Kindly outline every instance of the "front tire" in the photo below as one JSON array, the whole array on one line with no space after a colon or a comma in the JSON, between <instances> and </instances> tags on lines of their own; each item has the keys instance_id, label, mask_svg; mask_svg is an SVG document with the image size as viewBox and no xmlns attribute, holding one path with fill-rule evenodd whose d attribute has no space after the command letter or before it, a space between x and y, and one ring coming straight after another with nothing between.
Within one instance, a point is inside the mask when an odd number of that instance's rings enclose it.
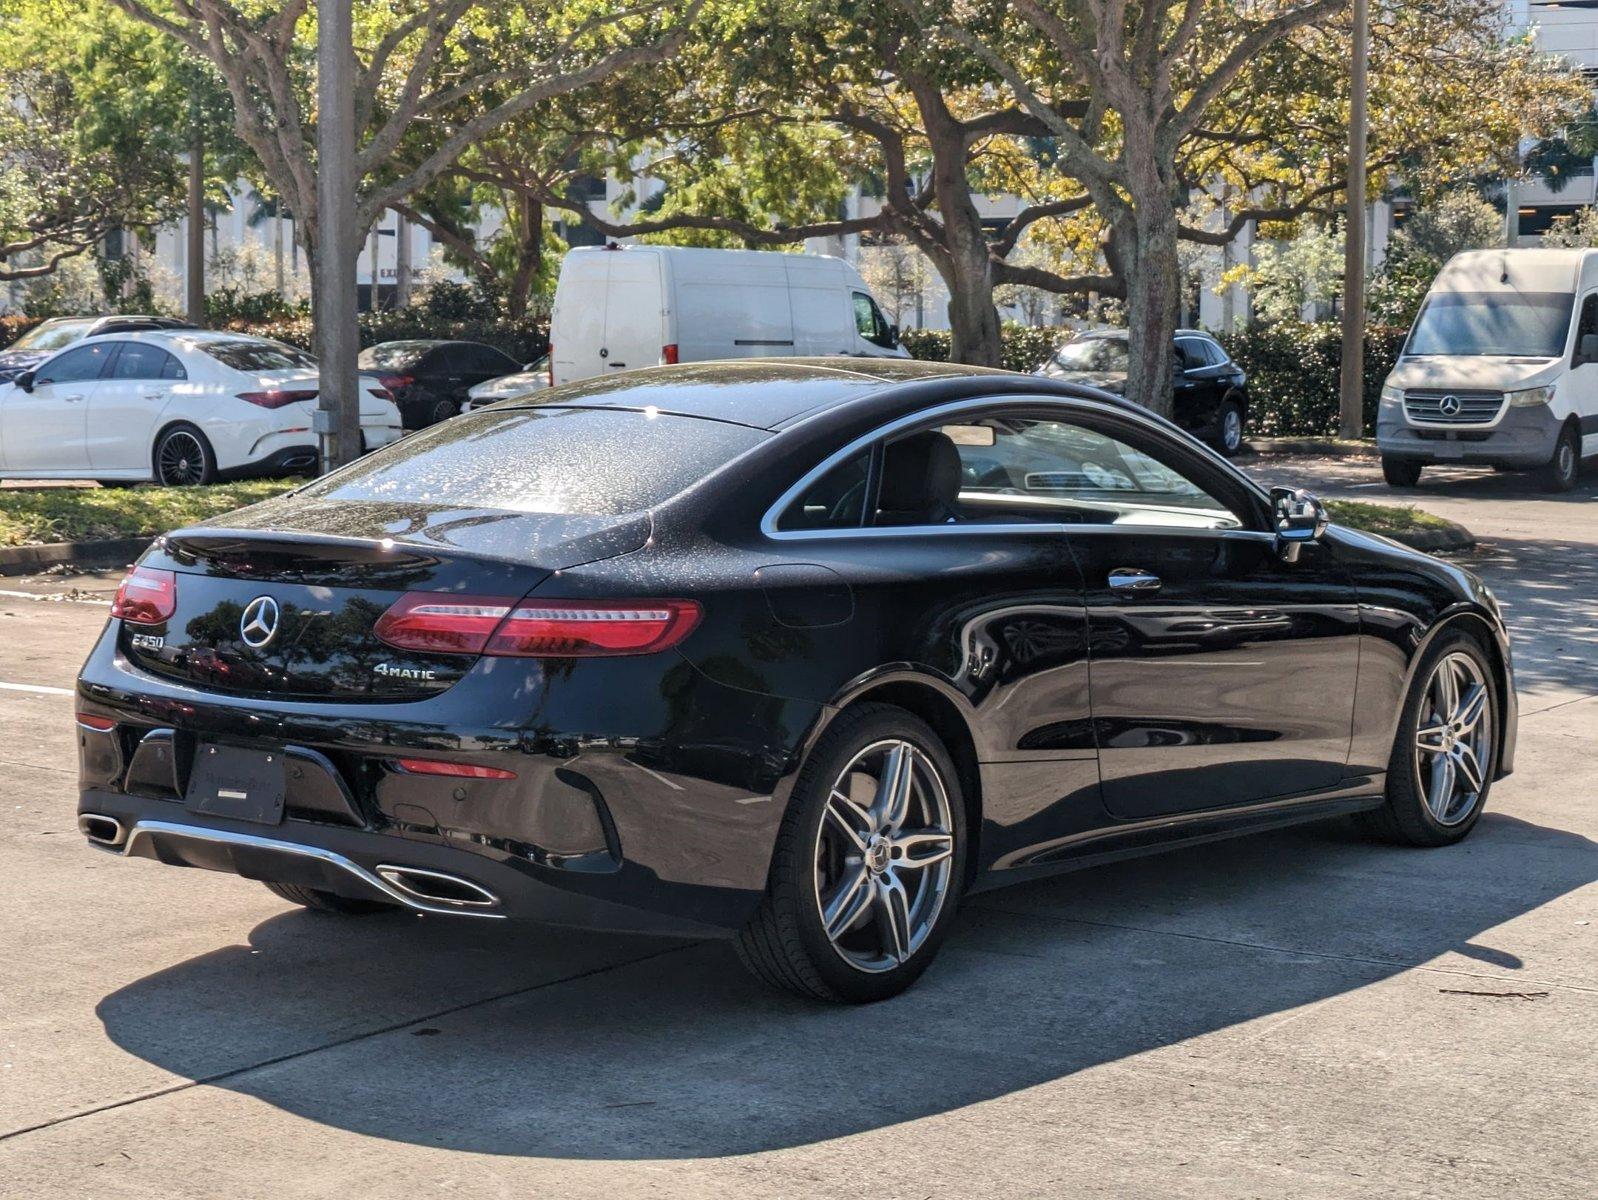
<instances>
[{"instance_id":1,"label":"front tire","mask_svg":"<svg viewBox=\"0 0 1598 1200\"><path fill-rule=\"evenodd\" d=\"M1224 457L1233 458L1242 448L1244 421L1242 406L1236 398L1229 398L1223 401L1216 413L1211 443Z\"/></svg>"},{"instance_id":2,"label":"front tire","mask_svg":"<svg viewBox=\"0 0 1598 1200\"><path fill-rule=\"evenodd\" d=\"M957 770L938 735L915 715L893 706L865 703L842 714L814 748L801 771L777 838L767 895L734 944L742 962L762 983L806 997L841 1003L865 1003L888 998L908 988L926 970L951 925L963 885L967 847L964 801Z\"/></svg>"},{"instance_id":3,"label":"front tire","mask_svg":"<svg viewBox=\"0 0 1598 1200\"><path fill-rule=\"evenodd\" d=\"M1539 483L1543 490L1553 493L1563 493L1574 489L1579 481L1581 461L1580 438L1574 427L1567 424L1561 431L1552 456L1548 464L1539 470Z\"/></svg>"},{"instance_id":4,"label":"front tire","mask_svg":"<svg viewBox=\"0 0 1598 1200\"><path fill-rule=\"evenodd\" d=\"M1444 632L1429 647L1418 666L1400 718L1399 728L1388 766L1386 805L1365 817L1366 828L1387 840L1410 846L1433 847L1455 844L1470 833L1485 806L1497 765L1499 702L1492 664L1478 640L1463 632Z\"/></svg>"},{"instance_id":5,"label":"front tire","mask_svg":"<svg viewBox=\"0 0 1598 1200\"><path fill-rule=\"evenodd\" d=\"M1408 459L1396 459L1383 457L1381 461L1383 477L1387 484L1396 487L1413 487L1417 485L1421 475L1423 465L1420 461Z\"/></svg>"},{"instance_id":6,"label":"front tire","mask_svg":"<svg viewBox=\"0 0 1598 1200\"><path fill-rule=\"evenodd\" d=\"M156 442L153 452L154 474L157 484L174 487L206 485L216 481L217 466L214 452L207 438L196 426L181 422L164 430Z\"/></svg>"}]
</instances>

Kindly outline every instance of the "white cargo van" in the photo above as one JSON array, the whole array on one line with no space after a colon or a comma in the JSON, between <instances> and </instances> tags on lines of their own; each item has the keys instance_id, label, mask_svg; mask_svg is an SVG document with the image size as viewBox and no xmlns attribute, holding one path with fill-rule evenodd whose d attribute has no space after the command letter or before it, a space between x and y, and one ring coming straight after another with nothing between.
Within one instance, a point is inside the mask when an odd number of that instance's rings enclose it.
<instances>
[{"instance_id":1,"label":"white cargo van","mask_svg":"<svg viewBox=\"0 0 1598 1200\"><path fill-rule=\"evenodd\" d=\"M1463 252L1449 260L1432 284L1400 356L1382 388L1377 429L1384 476L1394 486L1414 486L1427 463L1473 464L1539 470L1545 487L1560 492L1576 486L1582 458L1598 452L1598 250L1525 248Z\"/></svg>"},{"instance_id":2,"label":"white cargo van","mask_svg":"<svg viewBox=\"0 0 1598 1200\"><path fill-rule=\"evenodd\" d=\"M564 257L551 317L551 381L557 384L648 366L747 357L834 356L909 357L855 269L840 258L777 252L640 245L622 246L575 248Z\"/></svg>"}]
</instances>

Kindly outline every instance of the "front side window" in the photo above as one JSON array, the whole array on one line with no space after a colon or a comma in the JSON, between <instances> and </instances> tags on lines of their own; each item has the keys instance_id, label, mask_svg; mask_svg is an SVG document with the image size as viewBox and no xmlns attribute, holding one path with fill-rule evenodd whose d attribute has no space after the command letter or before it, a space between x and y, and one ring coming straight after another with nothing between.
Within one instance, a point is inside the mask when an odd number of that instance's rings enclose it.
<instances>
[{"instance_id":1,"label":"front side window","mask_svg":"<svg viewBox=\"0 0 1598 1200\"><path fill-rule=\"evenodd\" d=\"M896 344L891 327L871 297L865 293L855 292L852 296L857 330L862 338L874 344L890 349Z\"/></svg>"},{"instance_id":2,"label":"front side window","mask_svg":"<svg viewBox=\"0 0 1598 1200\"><path fill-rule=\"evenodd\" d=\"M114 349L116 344L103 342L84 346L68 351L43 365L36 374L34 386L84 382L98 379L104 364Z\"/></svg>"},{"instance_id":3,"label":"front side window","mask_svg":"<svg viewBox=\"0 0 1598 1200\"><path fill-rule=\"evenodd\" d=\"M1406 356L1504 356L1552 358L1563 355L1575 297L1568 293L1506 291L1502 292L1443 292L1430 294L1419 313L1405 349Z\"/></svg>"}]
</instances>

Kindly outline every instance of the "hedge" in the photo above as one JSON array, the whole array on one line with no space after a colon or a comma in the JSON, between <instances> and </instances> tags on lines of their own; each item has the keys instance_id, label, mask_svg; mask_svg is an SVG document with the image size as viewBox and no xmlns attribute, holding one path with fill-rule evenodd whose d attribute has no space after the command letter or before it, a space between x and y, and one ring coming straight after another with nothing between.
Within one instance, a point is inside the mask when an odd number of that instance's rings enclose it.
<instances>
[{"instance_id":1,"label":"hedge","mask_svg":"<svg viewBox=\"0 0 1598 1200\"><path fill-rule=\"evenodd\" d=\"M1338 432L1341 365L1341 327L1336 321L1311 323L1289 322L1249 324L1232 333L1215 335L1249 377L1249 433L1258 436L1329 436ZM1376 325L1367 330L1364 377L1365 432L1373 434L1380 388L1400 352L1407 330ZM1002 329L1002 364L1009 369L1030 372L1043 362L1053 348L1072 335L1072 330L1005 324ZM901 337L913 357L947 362L952 341L948 330L908 330Z\"/></svg>"}]
</instances>

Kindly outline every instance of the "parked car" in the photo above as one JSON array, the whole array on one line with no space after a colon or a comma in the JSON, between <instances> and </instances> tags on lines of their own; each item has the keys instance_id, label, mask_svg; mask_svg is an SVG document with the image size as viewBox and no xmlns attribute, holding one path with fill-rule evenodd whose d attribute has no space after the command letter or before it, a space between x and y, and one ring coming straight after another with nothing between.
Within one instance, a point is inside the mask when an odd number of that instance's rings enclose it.
<instances>
[{"instance_id":1,"label":"parked car","mask_svg":"<svg viewBox=\"0 0 1598 1200\"><path fill-rule=\"evenodd\" d=\"M103 334L136 332L169 329L191 329L196 327L179 319L146 315L112 315L50 318L35 326L0 352L0 382L8 381L29 368L35 367L53 354L85 338Z\"/></svg>"},{"instance_id":2,"label":"parked car","mask_svg":"<svg viewBox=\"0 0 1598 1200\"><path fill-rule=\"evenodd\" d=\"M775 252L639 245L574 248L563 259L551 315L552 382L556 385L647 366L744 358L826 355L865 357L909 357L898 341L898 329L886 320L854 266L836 257Z\"/></svg>"},{"instance_id":3,"label":"parked car","mask_svg":"<svg viewBox=\"0 0 1598 1200\"><path fill-rule=\"evenodd\" d=\"M424 339L384 342L361 351L357 361L361 373L377 380L393 397L400 410L406 430L418 430L456 415L465 408L471 387L524 369L521 364L496 348L476 342Z\"/></svg>"},{"instance_id":4,"label":"parked car","mask_svg":"<svg viewBox=\"0 0 1598 1200\"><path fill-rule=\"evenodd\" d=\"M1385 480L1394 486L1415 486L1426 464L1460 464L1536 470L1545 489L1561 493L1577 486L1583 459L1598 453L1598 250L1528 248L1470 251L1452 257L1434 280L1398 360L1382 387L1376 430Z\"/></svg>"},{"instance_id":5,"label":"parked car","mask_svg":"<svg viewBox=\"0 0 1598 1200\"><path fill-rule=\"evenodd\" d=\"M550 362L547 354L528 364L524 370L480 383L469 389L466 409L473 410L509 398L540 390L552 385L549 378Z\"/></svg>"},{"instance_id":6,"label":"parked car","mask_svg":"<svg viewBox=\"0 0 1598 1200\"><path fill-rule=\"evenodd\" d=\"M1516 705L1507 638L1495 599L1466 569L1327 522L1313 496L1265 489L1131 403L1061 382L948 364L808 359L656 368L531 395L433 427L292 493L160 540L129 573L77 684L81 827L94 845L130 856L242 874L305 907L348 914L391 908L467 918L528 918L603 930L727 936L760 979L814 998L865 1002L897 993L927 968L967 892L1189 842L1355 812L1397 842L1436 847L1464 839L1515 756Z\"/></svg>"},{"instance_id":7,"label":"parked car","mask_svg":"<svg viewBox=\"0 0 1598 1200\"><path fill-rule=\"evenodd\" d=\"M266 339L229 333L192 330L99 335L74 344L0 387L0 476L19 479L91 478L109 482L153 481L167 485L191 485L247 476L296 473L314 468L318 455L311 422L319 385L315 360L296 348ZM369 382L361 394L362 435L369 449L402 437L398 411L381 387Z\"/></svg>"},{"instance_id":8,"label":"parked car","mask_svg":"<svg viewBox=\"0 0 1598 1200\"><path fill-rule=\"evenodd\" d=\"M1177 424L1229 457L1240 450L1249 407L1246 376L1216 339L1198 330L1178 330L1173 340L1173 418ZM1036 373L1094 387L1119 395L1124 394L1128 367L1128 340L1124 330L1107 330L1082 333L1063 344Z\"/></svg>"}]
</instances>

